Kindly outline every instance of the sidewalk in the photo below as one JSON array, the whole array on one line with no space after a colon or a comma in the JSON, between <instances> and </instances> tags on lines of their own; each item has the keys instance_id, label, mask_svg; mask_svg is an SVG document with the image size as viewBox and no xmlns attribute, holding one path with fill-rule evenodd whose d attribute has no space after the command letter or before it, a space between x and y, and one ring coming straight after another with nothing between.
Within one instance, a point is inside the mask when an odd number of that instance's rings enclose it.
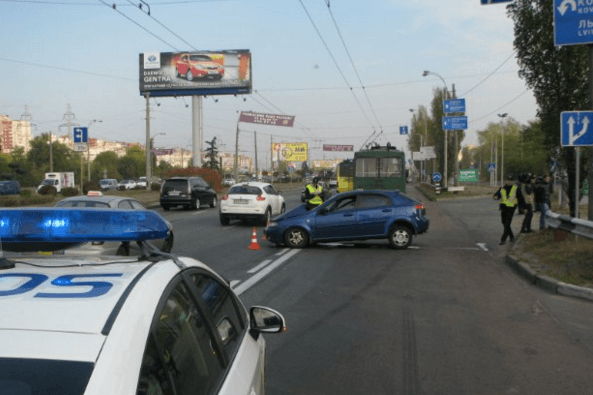
<instances>
[{"instance_id":1,"label":"sidewalk","mask_svg":"<svg viewBox=\"0 0 593 395\"><path fill-rule=\"evenodd\" d=\"M510 267L518 274L530 283L538 287L551 293L584 299L593 301L593 289L584 287L577 286L565 283L539 273L533 268L538 266L538 261L536 257L531 254L525 253L521 253L520 247L523 236L521 233L517 238L510 248L505 258L505 263Z\"/></svg>"}]
</instances>

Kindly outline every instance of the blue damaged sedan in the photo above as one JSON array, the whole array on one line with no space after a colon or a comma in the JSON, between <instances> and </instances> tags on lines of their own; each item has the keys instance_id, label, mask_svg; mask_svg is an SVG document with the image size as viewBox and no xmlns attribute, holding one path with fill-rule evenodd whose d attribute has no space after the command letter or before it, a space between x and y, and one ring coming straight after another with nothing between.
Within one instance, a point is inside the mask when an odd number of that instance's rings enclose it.
<instances>
[{"instance_id":1,"label":"blue damaged sedan","mask_svg":"<svg viewBox=\"0 0 593 395\"><path fill-rule=\"evenodd\" d=\"M277 245L283 244L292 248L302 248L311 243L324 242L351 241L358 241L372 239L387 239L392 247L396 249L405 249L411 245L413 236L425 233L429 226L429 220L426 216L426 209L423 203L414 200L399 191L370 191L357 190L336 195L318 207L309 211L302 205L290 211L273 218L264 231L267 240Z\"/></svg>"}]
</instances>

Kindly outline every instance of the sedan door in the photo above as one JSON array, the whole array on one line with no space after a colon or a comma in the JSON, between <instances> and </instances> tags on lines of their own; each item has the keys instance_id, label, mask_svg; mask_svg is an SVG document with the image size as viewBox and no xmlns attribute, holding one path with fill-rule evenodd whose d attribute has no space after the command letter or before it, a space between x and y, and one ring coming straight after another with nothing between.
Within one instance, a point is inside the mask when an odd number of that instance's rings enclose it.
<instances>
[{"instance_id":1,"label":"sedan door","mask_svg":"<svg viewBox=\"0 0 593 395\"><path fill-rule=\"evenodd\" d=\"M330 205L319 208L315 217L314 238L318 240L341 240L345 239L356 238L358 234L356 227L356 196L347 196L334 202Z\"/></svg>"},{"instance_id":2,"label":"sedan door","mask_svg":"<svg viewBox=\"0 0 593 395\"><path fill-rule=\"evenodd\" d=\"M394 214L395 209L390 198L384 195L376 194L363 194L358 197L357 208L357 218L356 220L357 228L361 235L364 235L369 237L386 235L386 228L387 224Z\"/></svg>"}]
</instances>

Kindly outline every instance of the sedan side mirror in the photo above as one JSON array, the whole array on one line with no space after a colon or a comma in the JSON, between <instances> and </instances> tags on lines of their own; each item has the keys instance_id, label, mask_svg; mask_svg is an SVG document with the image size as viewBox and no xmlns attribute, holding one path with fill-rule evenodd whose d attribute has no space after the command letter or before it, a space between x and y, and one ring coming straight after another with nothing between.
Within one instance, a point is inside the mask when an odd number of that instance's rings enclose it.
<instances>
[{"instance_id":1,"label":"sedan side mirror","mask_svg":"<svg viewBox=\"0 0 593 395\"><path fill-rule=\"evenodd\" d=\"M284 317L278 312L267 307L259 306L255 306L250 309L251 330L257 333L278 333L286 331L285 322Z\"/></svg>"}]
</instances>

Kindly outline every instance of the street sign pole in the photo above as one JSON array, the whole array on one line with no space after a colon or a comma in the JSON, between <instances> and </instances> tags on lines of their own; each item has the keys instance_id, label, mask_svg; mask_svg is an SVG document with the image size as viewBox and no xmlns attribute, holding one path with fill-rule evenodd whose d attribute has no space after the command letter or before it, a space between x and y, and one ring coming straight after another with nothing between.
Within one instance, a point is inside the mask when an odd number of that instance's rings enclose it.
<instances>
[{"instance_id":1,"label":"street sign pole","mask_svg":"<svg viewBox=\"0 0 593 395\"><path fill-rule=\"evenodd\" d=\"M588 47L589 51L589 95L590 103L593 103L593 45L589 43ZM593 158L593 145L589 149L589 156L588 181L589 185L593 187L593 160L590 158ZM593 221L593 213L592 209L593 195L593 188L589 188L588 195L588 212L587 217L589 221ZM578 184L577 187L578 190Z\"/></svg>"}]
</instances>

